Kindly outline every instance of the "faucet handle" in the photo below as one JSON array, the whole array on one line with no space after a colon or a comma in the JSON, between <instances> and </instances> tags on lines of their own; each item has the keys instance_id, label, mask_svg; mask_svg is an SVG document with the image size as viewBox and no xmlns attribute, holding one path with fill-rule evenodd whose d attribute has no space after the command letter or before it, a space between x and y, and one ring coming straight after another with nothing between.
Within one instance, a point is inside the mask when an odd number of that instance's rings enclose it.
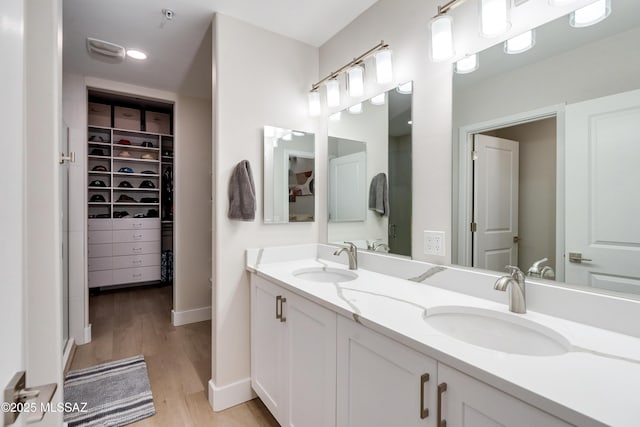
<instances>
[{"instance_id":1,"label":"faucet handle","mask_svg":"<svg viewBox=\"0 0 640 427\"><path fill-rule=\"evenodd\" d=\"M348 241L344 241L344 243L349 245L349 249L352 251L357 251L357 247L355 243Z\"/></svg>"},{"instance_id":2,"label":"faucet handle","mask_svg":"<svg viewBox=\"0 0 640 427\"><path fill-rule=\"evenodd\" d=\"M521 280L525 277L523 273L518 266L507 265L505 268L510 274L513 277L519 279L517 280Z\"/></svg>"}]
</instances>

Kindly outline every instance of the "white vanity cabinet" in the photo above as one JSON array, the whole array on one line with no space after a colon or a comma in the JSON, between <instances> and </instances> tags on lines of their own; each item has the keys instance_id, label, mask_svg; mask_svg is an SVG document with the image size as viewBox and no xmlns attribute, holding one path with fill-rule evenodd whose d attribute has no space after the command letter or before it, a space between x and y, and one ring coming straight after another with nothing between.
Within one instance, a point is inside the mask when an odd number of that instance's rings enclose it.
<instances>
[{"instance_id":1,"label":"white vanity cabinet","mask_svg":"<svg viewBox=\"0 0 640 427\"><path fill-rule=\"evenodd\" d=\"M337 427L401 426L405 427L422 426L437 427L435 408L436 399L435 388L437 369L436 361L390 339L372 331L348 319L338 316L337 368Z\"/></svg>"},{"instance_id":2,"label":"white vanity cabinet","mask_svg":"<svg viewBox=\"0 0 640 427\"><path fill-rule=\"evenodd\" d=\"M442 410L441 417L444 425L451 427L500 427L507 426L530 427L569 427L570 425L551 415L521 401L454 369L439 362L437 375L438 383L439 402Z\"/></svg>"},{"instance_id":3,"label":"white vanity cabinet","mask_svg":"<svg viewBox=\"0 0 640 427\"><path fill-rule=\"evenodd\" d=\"M252 273L251 278L251 353L252 387L282 426L295 426L326 427L335 425L336 387L336 314L320 306L294 294Z\"/></svg>"}]
</instances>

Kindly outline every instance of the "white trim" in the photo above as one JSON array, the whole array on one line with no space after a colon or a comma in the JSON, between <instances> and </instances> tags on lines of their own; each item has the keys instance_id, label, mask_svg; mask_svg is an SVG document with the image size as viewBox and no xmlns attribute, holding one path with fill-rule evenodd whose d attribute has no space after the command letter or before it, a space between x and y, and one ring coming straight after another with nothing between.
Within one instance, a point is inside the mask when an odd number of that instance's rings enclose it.
<instances>
[{"instance_id":1,"label":"white trim","mask_svg":"<svg viewBox=\"0 0 640 427\"><path fill-rule=\"evenodd\" d=\"M121 94L138 96L167 102L176 102L178 97L176 93L167 91L140 86L104 79L89 76L85 76L85 83L87 90L96 89Z\"/></svg>"},{"instance_id":2,"label":"white trim","mask_svg":"<svg viewBox=\"0 0 640 427\"><path fill-rule=\"evenodd\" d=\"M460 147L459 153L458 214L457 223L453 225L457 230L457 244L458 264L464 266L471 266L471 251L469 227L472 219L471 212L472 175L472 162L470 158L473 145L473 134L531 122L555 116L557 120L556 165L556 280L564 280L564 264L563 266L565 220L564 215L564 181L565 171L564 154L565 150L564 131L564 116L565 104L557 104L551 106L460 127L458 138Z\"/></svg>"},{"instance_id":3,"label":"white trim","mask_svg":"<svg viewBox=\"0 0 640 427\"><path fill-rule=\"evenodd\" d=\"M89 325L84 328L84 342L81 344L86 344L91 342L92 338L92 324L87 324Z\"/></svg>"},{"instance_id":4,"label":"white trim","mask_svg":"<svg viewBox=\"0 0 640 427\"><path fill-rule=\"evenodd\" d=\"M67 341L64 348L62 364L63 372L67 365L72 352L72 350L75 344L74 337L70 337Z\"/></svg>"},{"instance_id":5,"label":"white trim","mask_svg":"<svg viewBox=\"0 0 640 427\"><path fill-rule=\"evenodd\" d=\"M212 307L210 306L195 309L182 311L171 310L171 317L173 326L180 326L188 324L193 323L204 321L212 319Z\"/></svg>"},{"instance_id":6,"label":"white trim","mask_svg":"<svg viewBox=\"0 0 640 427\"><path fill-rule=\"evenodd\" d=\"M209 402L214 412L218 412L256 398L257 396L251 387L251 378L247 378L237 382L221 387L216 386L212 379L209 382Z\"/></svg>"}]
</instances>

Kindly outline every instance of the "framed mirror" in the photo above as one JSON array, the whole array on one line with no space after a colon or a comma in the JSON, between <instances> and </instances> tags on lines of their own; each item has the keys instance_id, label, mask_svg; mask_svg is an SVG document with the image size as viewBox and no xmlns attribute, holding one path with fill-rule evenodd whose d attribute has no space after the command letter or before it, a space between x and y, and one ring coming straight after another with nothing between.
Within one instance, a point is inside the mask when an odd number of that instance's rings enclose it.
<instances>
[{"instance_id":1,"label":"framed mirror","mask_svg":"<svg viewBox=\"0 0 640 427\"><path fill-rule=\"evenodd\" d=\"M278 224L294 222L313 222L315 209L315 135L311 133L271 126L264 126L264 133L264 223L271 224Z\"/></svg>"},{"instance_id":2,"label":"framed mirror","mask_svg":"<svg viewBox=\"0 0 640 427\"><path fill-rule=\"evenodd\" d=\"M611 15L597 24L581 28L571 27L567 15L533 30L534 46L517 54L508 54L503 43L478 53L478 69L467 74L453 74L453 143L454 151L453 262L462 265L500 271L508 264L517 266L529 276L561 281L627 297L640 295L640 266L638 255L640 232L634 221L640 216L640 171L636 164L640 155L640 25L640 2L613 1Z\"/></svg>"},{"instance_id":3,"label":"framed mirror","mask_svg":"<svg viewBox=\"0 0 640 427\"><path fill-rule=\"evenodd\" d=\"M412 83L409 82L330 116L328 130L328 173L329 177L328 194L329 219L328 230L328 242L338 244L348 241L355 243L359 249L411 256L411 221L412 199L411 191L412 97Z\"/></svg>"}]
</instances>

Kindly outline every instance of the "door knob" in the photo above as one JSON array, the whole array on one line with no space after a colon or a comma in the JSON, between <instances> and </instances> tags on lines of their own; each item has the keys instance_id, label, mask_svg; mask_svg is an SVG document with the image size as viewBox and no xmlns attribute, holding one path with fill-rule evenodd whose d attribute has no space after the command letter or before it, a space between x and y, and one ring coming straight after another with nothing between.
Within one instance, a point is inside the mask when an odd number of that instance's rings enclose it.
<instances>
[{"instance_id":1,"label":"door knob","mask_svg":"<svg viewBox=\"0 0 640 427\"><path fill-rule=\"evenodd\" d=\"M569 261L572 263L576 263L589 262L593 261L592 259L584 258L582 257L582 253L578 253L570 252L569 255Z\"/></svg>"},{"instance_id":2,"label":"door knob","mask_svg":"<svg viewBox=\"0 0 640 427\"><path fill-rule=\"evenodd\" d=\"M54 394L58 385L54 383L33 387L26 388L26 371L21 371L16 373L4 391L4 405L9 405L5 408L3 405L4 419L4 425L8 426L14 423L18 417L19 413L24 412L27 417L27 424L34 423L42 420Z\"/></svg>"}]
</instances>

